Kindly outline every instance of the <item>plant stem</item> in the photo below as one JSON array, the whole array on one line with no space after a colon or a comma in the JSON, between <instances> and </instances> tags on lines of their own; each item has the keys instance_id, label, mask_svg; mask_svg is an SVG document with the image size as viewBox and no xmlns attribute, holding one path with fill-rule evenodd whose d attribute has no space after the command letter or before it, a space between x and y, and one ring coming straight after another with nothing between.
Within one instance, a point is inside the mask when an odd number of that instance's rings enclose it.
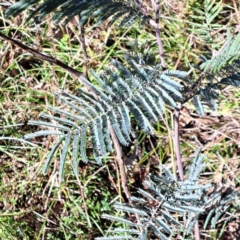
<instances>
[{"instance_id":1,"label":"plant stem","mask_svg":"<svg viewBox=\"0 0 240 240\"><path fill-rule=\"evenodd\" d=\"M182 103L179 103L174 112L174 144L177 163L179 174L180 179L183 181L184 179L184 175L182 162L181 155L180 147L179 128L179 122L180 112L182 107ZM154 6L155 10L156 18L154 23L154 21L150 21L150 23L154 26L156 35L159 52L161 63L163 68L166 68L166 65L164 57L163 45L161 39L159 25L159 19L160 5L160 1L156 1L152 0L152 5ZM195 238L196 240L200 240L199 226L198 221L195 225L194 229L195 233ZM198 81L201 82L201 80Z\"/></svg>"},{"instance_id":2,"label":"plant stem","mask_svg":"<svg viewBox=\"0 0 240 240\"><path fill-rule=\"evenodd\" d=\"M122 189L123 189L125 193L127 198L129 199L131 196L130 191L128 189L127 184L127 180L124 165L122 158L122 149L120 145L119 141L116 135L112 126L111 124L109 128L109 129L111 137L113 141L114 147L116 151L116 154L115 158L118 164L118 165L120 172L121 177Z\"/></svg>"},{"instance_id":3,"label":"plant stem","mask_svg":"<svg viewBox=\"0 0 240 240\"><path fill-rule=\"evenodd\" d=\"M126 196L130 204L132 204L132 201L130 200L131 194L127 186L127 179L124 164L122 158L122 149L120 145L119 141L116 135L112 126L111 124L109 128L109 129L111 137L113 141L114 147L116 151L116 155L115 158L118 164L119 170L120 170L121 180L122 188L125 193ZM135 215L138 223L140 224L140 216L136 213Z\"/></svg>"},{"instance_id":4,"label":"plant stem","mask_svg":"<svg viewBox=\"0 0 240 240\"><path fill-rule=\"evenodd\" d=\"M164 55L163 46L160 34L159 24L160 10L160 1L156 1L156 2L153 0L152 1L153 8L155 9L155 20L151 19L149 14L148 13L147 9L137 0L134 1L138 4L138 5L140 9L141 9L145 16L150 18L149 23L154 27L157 40L157 41L159 52L161 63L163 68L166 68L166 64L165 62Z\"/></svg>"},{"instance_id":5,"label":"plant stem","mask_svg":"<svg viewBox=\"0 0 240 240\"><path fill-rule=\"evenodd\" d=\"M83 73L80 72L70 67L64 63L55 58L45 55L32 48L31 48L20 42L7 36L0 32L0 38L1 38L9 42L14 45L15 45L26 51L30 53L34 56L44 61L46 61L54 64L60 67L70 73L74 75L80 79L81 76L84 76Z\"/></svg>"},{"instance_id":6,"label":"plant stem","mask_svg":"<svg viewBox=\"0 0 240 240\"><path fill-rule=\"evenodd\" d=\"M83 65L83 71L84 71L83 73L85 78L88 79L89 79L88 76L88 57L86 48L85 35L84 26L80 26L80 39L82 46L84 60Z\"/></svg>"},{"instance_id":7,"label":"plant stem","mask_svg":"<svg viewBox=\"0 0 240 240\"><path fill-rule=\"evenodd\" d=\"M179 173L179 176L182 182L184 180L184 176L182 163L181 158L180 146L179 129L179 121L180 113L182 106L182 105L180 102L175 109L174 114L174 143L175 151L177 162L178 169Z\"/></svg>"},{"instance_id":8,"label":"plant stem","mask_svg":"<svg viewBox=\"0 0 240 240\"><path fill-rule=\"evenodd\" d=\"M200 240L200 236L199 225L198 220L195 224L194 229L195 240Z\"/></svg>"},{"instance_id":9,"label":"plant stem","mask_svg":"<svg viewBox=\"0 0 240 240\"><path fill-rule=\"evenodd\" d=\"M177 160L178 172L179 170L179 176L182 182L184 179L184 175L182 161L181 156L180 145L179 128L179 122L180 112L182 107L182 103L179 103L175 109L174 114L174 142L175 152ZM195 223L194 230L195 240L200 240L199 224L198 221Z\"/></svg>"},{"instance_id":10,"label":"plant stem","mask_svg":"<svg viewBox=\"0 0 240 240\"><path fill-rule=\"evenodd\" d=\"M159 24L160 8L160 1L155 1L155 2L152 0L152 4L155 9L155 25L154 23L155 32L157 40L158 47L159 51L160 58L162 67L165 68L166 68L166 64L165 62L164 55L163 46L160 34Z\"/></svg>"}]
</instances>

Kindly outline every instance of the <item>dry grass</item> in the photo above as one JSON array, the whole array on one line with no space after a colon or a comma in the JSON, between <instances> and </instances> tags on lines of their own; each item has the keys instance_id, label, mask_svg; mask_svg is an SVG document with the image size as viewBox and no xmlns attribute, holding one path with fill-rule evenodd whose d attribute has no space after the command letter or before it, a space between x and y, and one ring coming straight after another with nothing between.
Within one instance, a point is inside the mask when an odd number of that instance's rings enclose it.
<instances>
[{"instance_id":1,"label":"dry grass","mask_svg":"<svg viewBox=\"0 0 240 240\"><path fill-rule=\"evenodd\" d=\"M0 141L0 239L92 239L108 229L109 224L100 219L102 212L112 213L111 201L118 199L125 199L121 192L119 174L112 156L105 162L101 168L92 162L88 165L81 163L79 167L80 175L79 179L74 178L70 164L66 164L65 177L65 182L60 184L57 177L58 158L56 155L51 169L45 177L41 173L42 165L48 151L52 145L52 139L36 139L40 144L39 148L30 147L18 141ZM29 132L33 132L34 128L27 125L28 119L36 119L39 113L46 109L47 104L57 104L52 96L53 91L57 89L67 89L74 92L80 87L78 82L71 76L59 68L35 58L19 49L0 39L0 136L20 137ZM205 170L201 180L226 184L226 188L239 189L240 117L239 107L240 97L239 92L230 88L224 90L224 96L221 102L219 115L210 113L204 118L200 118L194 114L190 106L186 106L181 119L181 146L184 157L183 161L186 168L197 146L203 145L203 150L207 157ZM4 13L8 1L3 0L0 6L0 30L23 43L33 47L39 51L57 58L79 71L83 71L83 54L79 38L77 20L73 20L65 29L53 24L48 18L40 25L26 24L26 12L15 19L5 20ZM193 1L189 1L189 5L176 9L173 1L164 1L164 8L171 7L170 12L166 12L163 16L175 18L174 22L166 18L162 18L163 36L169 66L182 69L188 69L193 62L197 62L196 57L205 51L199 40L194 34L189 35L185 30L189 26L187 21L192 9L187 8ZM140 43L144 43L147 37L149 46L156 50L154 33L146 28L142 29L138 26L124 30L119 30L114 27L111 31L106 31L102 28L93 28L87 24L86 31L86 40L89 59L88 68L101 69L106 62L112 57L121 59L124 51L129 49L137 33ZM140 186L142 181L152 166L160 161L174 168L174 156L169 137L164 126L158 124L157 136L153 136L150 140L140 135L136 141L137 147L133 150L133 146L124 149L124 161L132 163L134 159L138 164L129 173L129 187L133 190ZM230 223L225 230L232 236L237 230ZM229 24L234 25L236 21L234 9L226 8L231 14L232 19ZM206 231L204 235L210 239L217 239L212 232ZM172 125L172 113L168 112L166 119L170 126ZM222 239L228 239L225 233Z\"/></svg>"}]
</instances>

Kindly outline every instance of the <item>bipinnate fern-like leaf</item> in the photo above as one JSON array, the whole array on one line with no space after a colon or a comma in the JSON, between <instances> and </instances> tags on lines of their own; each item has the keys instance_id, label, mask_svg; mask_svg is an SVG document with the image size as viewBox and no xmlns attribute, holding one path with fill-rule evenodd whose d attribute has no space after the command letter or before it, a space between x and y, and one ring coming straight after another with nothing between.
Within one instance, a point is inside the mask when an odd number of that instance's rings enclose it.
<instances>
[{"instance_id":1,"label":"bipinnate fern-like leaf","mask_svg":"<svg viewBox=\"0 0 240 240\"><path fill-rule=\"evenodd\" d=\"M191 97L186 100L190 100L195 107L199 115L203 116L205 112L205 106L209 107L212 110L217 111L217 100L219 96L220 91L224 86L231 85L235 87L239 87L240 85L240 32L234 37L232 38L230 37L225 47L221 50L220 54L209 60L203 57L203 62L198 69L200 72L199 77L200 78L194 81L190 81L188 76L186 72L174 71L168 70L168 77L174 77L177 72L177 78L182 80L185 86L184 90L179 92L183 95L183 99L190 93ZM145 61L149 56L147 51L143 56L139 53L135 58L135 62L141 63L143 57ZM175 81L170 84L170 82L168 88L170 90L172 84L173 87L173 91L179 87L175 85L180 83ZM129 63L132 67L134 65L130 59ZM196 85L193 89L193 93L191 90L195 83ZM169 99L168 103L171 103L171 99ZM134 74L141 74L140 72ZM183 100L183 103L187 102ZM175 93L176 95L179 93Z\"/></svg>"},{"instance_id":2,"label":"bipinnate fern-like leaf","mask_svg":"<svg viewBox=\"0 0 240 240\"><path fill-rule=\"evenodd\" d=\"M120 221L125 224L125 231L118 228L111 231L117 235L96 238L97 240L110 239L121 236L123 240L126 237L131 237L134 239L141 239L145 240L150 239L171 239L175 236L181 234L189 234L200 214L205 212L204 206L206 191L210 189L212 185L198 185L199 175L203 166L203 162L204 156L200 155L200 149L196 154L195 158L190 169L189 176L185 181L178 181L166 167L162 166L162 174L156 175L149 174L147 179L143 183L146 189L139 189L138 193L139 197L131 197L131 203L118 203L114 205L115 209L119 211L120 210L130 216L131 221L127 218L126 220L132 223ZM116 217L108 215L103 215L103 218L118 222L119 217ZM136 226L131 223L139 224ZM192 213L194 213L194 217L192 217ZM136 215L138 215L138 219L137 221Z\"/></svg>"},{"instance_id":3,"label":"bipinnate fern-like leaf","mask_svg":"<svg viewBox=\"0 0 240 240\"><path fill-rule=\"evenodd\" d=\"M224 219L225 224L230 221L236 218L239 218L239 214L235 214L236 212L240 207L240 191L238 190L228 194L224 194L224 186L220 187L222 188L217 189L217 186L216 188L211 194L209 198L213 199L210 204L207 204L206 208L208 212L207 216L204 222L204 229L207 229L210 224L210 229L215 229L217 225L219 220Z\"/></svg>"},{"instance_id":4,"label":"bipinnate fern-like leaf","mask_svg":"<svg viewBox=\"0 0 240 240\"><path fill-rule=\"evenodd\" d=\"M198 87L194 90L194 94L191 100L200 115L204 115L204 105L208 106L211 110L217 110L217 105L216 100L219 96L219 91L225 86L231 85L235 87L240 87L240 32L232 38L230 36L225 46L221 50L219 54L211 59L208 60L204 58L204 60L199 69L202 74L203 78ZM191 84L187 85L191 88Z\"/></svg>"},{"instance_id":5,"label":"bipinnate fern-like leaf","mask_svg":"<svg viewBox=\"0 0 240 240\"><path fill-rule=\"evenodd\" d=\"M123 215L119 217L104 214L102 217L112 221L124 223L124 228L118 228L111 230L108 236L95 238L98 240L122 239L140 239L144 240L153 239L175 239L176 235L186 237L190 235L195 224L198 221L204 225L205 229L211 221L211 229L215 228L217 223L221 217L229 221L237 216L226 211L233 205L235 209L239 209L240 205L239 201L240 193L238 190L223 197L222 189L218 189L214 186L215 191L210 183L203 185L199 184L199 176L204 166L203 161L205 157L200 154L201 149L197 149L196 153L189 171L188 178L183 181L179 181L165 166L162 166L162 173L158 175L149 174L147 178L143 183L145 189L138 189L138 196L132 196L129 203L116 203L114 206L117 211L122 211Z\"/></svg>"},{"instance_id":6,"label":"bipinnate fern-like leaf","mask_svg":"<svg viewBox=\"0 0 240 240\"><path fill-rule=\"evenodd\" d=\"M123 17L119 25L121 27L127 27L131 25L140 18L143 24L149 18L143 14L139 7L134 0L67 0L44 0L36 9L32 11L28 19L30 19L38 14L38 20L40 21L47 15L54 12L53 19L57 22L64 20L65 24L73 18L74 16L79 15L80 17L80 24L82 24L90 17L96 19L97 24L101 24L109 18L111 17L111 19L107 26L110 26L120 18ZM21 0L10 7L6 12L6 16L16 16L23 11L30 8L31 6L40 2L40 0Z\"/></svg>"},{"instance_id":7,"label":"bipinnate fern-like leaf","mask_svg":"<svg viewBox=\"0 0 240 240\"><path fill-rule=\"evenodd\" d=\"M77 175L78 161L88 162L89 152L87 155L87 147L97 162L101 164L102 160L108 158L108 153L112 151L113 147L109 131L109 128L112 127L119 141L123 145L128 145L131 141L131 114L135 120L143 131L149 134L153 133L153 123L161 119L164 112L164 104L168 104L173 109L176 105L176 101L181 100L181 93L182 85L176 81L177 77L187 76L187 73L176 71L162 71L157 67L144 65L140 65L132 58L130 62L130 68L126 67L116 60L111 61L116 70L107 70L100 76L91 69L90 73L97 84L95 85L86 79L82 78L80 82L85 84L89 91L80 88L76 96L65 91L61 92L55 92L54 96L60 103L59 107L48 107L49 113L43 113L39 116L46 121L29 121L30 125L42 126L44 128L34 133L27 134L24 138L28 139L41 136L54 136L58 138L49 153L43 170L45 174L52 158L57 151L60 150L60 177L63 181L63 171L65 163L68 158L68 152L72 151L72 164L75 175Z\"/></svg>"},{"instance_id":8,"label":"bipinnate fern-like leaf","mask_svg":"<svg viewBox=\"0 0 240 240\"><path fill-rule=\"evenodd\" d=\"M207 81L207 83L198 88L198 89L193 97L191 101L196 108L199 114L199 115L203 116L204 114L204 105L208 106L211 109L215 111L217 110L217 105L216 100L218 99L219 95L219 90L220 90L225 86L231 85L235 87L240 87L240 59L235 59L237 60L233 60L233 62L229 63L219 71L215 73L211 73L210 70L205 74L205 78ZM212 59L208 61L212 62Z\"/></svg>"},{"instance_id":9,"label":"bipinnate fern-like leaf","mask_svg":"<svg viewBox=\"0 0 240 240\"><path fill-rule=\"evenodd\" d=\"M221 1L211 0L203 0L205 1L201 1L202 5L202 7L198 7L198 8L193 7L192 9L195 13L191 15L191 18L195 21L190 21L192 26L192 32L194 33L202 40L204 44L214 45L213 34L211 32L216 31L222 27L219 23L214 23L213 21L221 12L223 8L222 2Z\"/></svg>"},{"instance_id":10,"label":"bipinnate fern-like leaf","mask_svg":"<svg viewBox=\"0 0 240 240\"><path fill-rule=\"evenodd\" d=\"M216 77L218 72L219 73L220 73L219 77L222 77L221 73L225 76L227 75L231 75L237 71L239 72L240 46L240 32L238 33L233 37L231 35L229 31L228 30L228 34L226 43L219 53L211 59L203 62L200 67L202 70L209 74L211 74Z\"/></svg>"}]
</instances>

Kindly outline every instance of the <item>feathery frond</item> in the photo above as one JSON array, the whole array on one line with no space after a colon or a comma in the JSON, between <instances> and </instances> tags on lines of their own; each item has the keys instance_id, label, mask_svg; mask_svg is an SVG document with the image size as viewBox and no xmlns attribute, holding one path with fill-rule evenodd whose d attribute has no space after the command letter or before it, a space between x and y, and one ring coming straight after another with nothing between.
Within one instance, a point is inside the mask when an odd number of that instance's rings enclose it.
<instances>
[{"instance_id":1,"label":"feathery frond","mask_svg":"<svg viewBox=\"0 0 240 240\"><path fill-rule=\"evenodd\" d=\"M61 149L60 160L60 176L63 180L63 168L67 157L67 153L69 149L73 151L72 161L74 172L77 176L78 157L80 157L84 162L88 162L88 157L85 149L90 148L95 159L99 164L108 157L108 152L113 150L112 142L110 137L109 130L111 124L117 137L122 145L128 145L131 141L131 120L130 115L132 115L143 131L149 134L153 132L153 123L159 121L162 117L164 110L164 103L173 108L181 98L181 93L182 85L175 81L179 75L181 78L184 73L179 71L163 71L157 67L145 65L143 59L139 65L134 59L128 55L129 69L114 59L112 62L116 70L112 71L108 70L100 76L92 70L90 71L98 86L95 85L83 78L81 80L91 90L88 92L79 88L78 95L73 95L67 92L57 92L53 95L60 101L60 107L47 107L53 114L43 113L39 116L47 121L30 121L29 124L46 127L46 129L25 136L26 139L33 138L37 136L59 135L59 138L49 153L44 169L45 174L50 161L57 149ZM80 149L80 154L77 153Z\"/></svg>"},{"instance_id":2,"label":"feathery frond","mask_svg":"<svg viewBox=\"0 0 240 240\"><path fill-rule=\"evenodd\" d=\"M67 0L45 0L33 11L32 11L28 19L30 19L37 15L38 15L38 21L40 21L47 15L54 12L53 18L57 23L63 20L65 24L71 20L74 16L79 15L80 17L80 24L84 24L85 21L90 17L94 18L99 25L111 17L111 19L107 26L110 26L120 18L122 19L118 27L127 27L131 25L140 18L142 22L144 22L149 19L142 12L136 2L132 0ZM6 12L6 16L16 16L26 9L30 9L31 6L40 2L40 0L21 0L10 7Z\"/></svg>"},{"instance_id":3,"label":"feathery frond","mask_svg":"<svg viewBox=\"0 0 240 240\"><path fill-rule=\"evenodd\" d=\"M219 92L224 86L231 85L236 87L240 87L240 32L235 37L231 38L230 36L225 46L218 55L209 60L203 59L204 60L199 69L204 76L198 87L195 89L192 100L191 100L200 115L204 115L204 105L208 106L211 110L217 110L217 106L216 99L218 100ZM188 86L185 91L188 92ZM191 89L191 84L189 85Z\"/></svg>"},{"instance_id":4,"label":"feathery frond","mask_svg":"<svg viewBox=\"0 0 240 240\"><path fill-rule=\"evenodd\" d=\"M211 221L211 229L215 227L220 218L228 216L228 221L232 219L234 215L226 211L233 205L235 209L239 209L239 191L234 192L226 197L223 197L222 189L216 189L211 192L212 184L199 185L199 177L203 167L204 155L200 155L201 149L197 149L196 153L189 171L188 179L181 181L177 180L173 175L166 167L162 166L162 174L156 175L149 174L147 179L143 183L146 190L140 189L138 192L140 196L136 197L131 197L131 203L118 203L114 205L115 209L124 213L128 213L124 222L123 217L119 218L111 215L103 215L103 218L113 221L120 222L125 224L125 232L130 238L143 240L160 238L161 239L172 239L177 235L186 237L190 235L195 224L202 216L208 214L207 219L204 219L204 228L206 228ZM106 239L107 240L113 239L119 235L114 235L106 237L102 237L95 238L98 240ZM119 234L123 231L116 228L109 232ZM138 222L136 216L134 214L138 214ZM138 225L133 225L137 223Z\"/></svg>"},{"instance_id":5,"label":"feathery frond","mask_svg":"<svg viewBox=\"0 0 240 240\"><path fill-rule=\"evenodd\" d=\"M143 182L143 183L147 190L139 189L138 193L142 196L140 197L131 197L132 202L131 204L123 203L125 204L118 203L114 205L116 210L121 210L125 213L131 214L131 221L127 219L126 220L132 223L126 222L125 232L134 239L141 239L145 240L158 238L163 239L170 239L177 234L186 234L187 230L190 233L196 221L200 215L205 212L204 205L206 192L212 185L198 185L199 175L203 165L203 156L199 155L200 149L196 154L196 155L189 173L189 178L184 181L177 181L167 168L162 166L163 173L159 175L148 175L148 179ZM104 215L103 218L119 222L117 217L108 215ZM95 238L99 240L106 239L114 239L115 235L112 236ZM137 222L134 213L139 216L138 227L130 224ZM185 226L183 216L185 216L187 224ZM113 229L113 233L118 232L118 229ZM192 219L192 213L195 213L195 217Z\"/></svg>"},{"instance_id":6,"label":"feathery frond","mask_svg":"<svg viewBox=\"0 0 240 240\"><path fill-rule=\"evenodd\" d=\"M232 38L229 31L228 34L228 38L225 46L221 49L220 53L211 59L203 62L200 66L202 70L211 74L215 74L218 73L226 75L230 75L239 70L240 48L240 33L237 34L233 37ZM223 75L219 75L220 78Z\"/></svg>"},{"instance_id":7,"label":"feathery frond","mask_svg":"<svg viewBox=\"0 0 240 240\"><path fill-rule=\"evenodd\" d=\"M214 23L214 19L220 14L223 8L222 1L210 0L204 0L202 4L202 7L195 8L193 7L192 9L195 13L191 15L192 20L193 19L190 23L192 26L192 32L197 35L197 36L203 43L204 44L211 45L214 50L217 46L213 38L212 33L214 31L216 31L222 27L219 23Z\"/></svg>"},{"instance_id":8,"label":"feathery frond","mask_svg":"<svg viewBox=\"0 0 240 240\"><path fill-rule=\"evenodd\" d=\"M240 193L239 191L235 191L230 194L224 197L224 193L222 194L219 193L223 192L224 185L223 187L219 189L215 189L211 194L209 198L214 200L210 202L212 203L206 204L206 208L209 212L204 222L204 229L208 229L207 228L210 222L210 227L211 229L215 229L218 222L222 219L224 219L224 223L226 223L234 219L235 217L233 211L231 212L230 208L235 209L236 212L240 207L240 200L239 202L240 197Z\"/></svg>"}]
</instances>

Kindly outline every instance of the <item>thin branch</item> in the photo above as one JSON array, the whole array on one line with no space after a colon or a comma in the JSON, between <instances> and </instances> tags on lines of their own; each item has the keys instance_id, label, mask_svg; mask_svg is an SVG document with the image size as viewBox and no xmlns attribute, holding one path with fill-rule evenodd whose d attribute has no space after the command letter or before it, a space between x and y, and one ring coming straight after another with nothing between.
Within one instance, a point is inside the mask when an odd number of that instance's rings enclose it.
<instances>
[{"instance_id":1,"label":"thin branch","mask_svg":"<svg viewBox=\"0 0 240 240\"><path fill-rule=\"evenodd\" d=\"M195 90L199 88L203 79L206 75L206 74L204 71L199 77L197 81L192 85L190 89L187 90L188 94L186 94L186 97L181 101L182 105L190 100L196 93L196 91Z\"/></svg>"},{"instance_id":2,"label":"thin branch","mask_svg":"<svg viewBox=\"0 0 240 240\"><path fill-rule=\"evenodd\" d=\"M29 47L16 40L9 37L0 32L0 38L1 38L7 41L12 44L17 46L26 51L30 53L34 56L44 61L46 61L54 64L60 67L68 72L73 75L74 75L81 80L80 77L84 77L84 74L70 67L64 63L55 58L48 56L37 51L32 48Z\"/></svg>"},{"instance_id":3,"label":"thin branch","mask_svg":"<svg viewBox=\"0 0 240 240\"><path fill-rule=\"evenodd\" d=\"M153 0L152 0L152 4L155 10L155 20L152 19L148 13L147 9L137 0L135 0L136 4L137 4L144 14L144 15L150 19L149 22L153 27L154 27L157 40L157 41L159 52L161 63L164 69L165 67L166 69L166 65L165 61L164 56L163 46L160 34L159 24L160 10L160 1L153 2L155 1Z\"/></svg>"},{"instance_id":4,"label":"thin branch","mask_svg":"<svg viewBox=\"0 0 240 240\"><path fill-rule=\"evenodd\" d=\"M86 47L85 37L85 33L84 26L80 26L80 39L82 47L83 53L83 73L85 78L88 79L89 79L88 76L88 57Z\"/></svg>"},{"instance_id":5,"label":"thin branch","mask_svg":"<svg viewBox=\"0 0 240 240\"><path fill-rule=\"evenodd\" d=\"M127 198L129 199L131 196L131 195L128 189L127 184L127 180L124 165L122 158L122 149L120 145L119 141L116 135L112 126L111 124L109 129L111 137L113 141L114 146L116 153L116 154L115 158L118 164L120 172L121 177L122 189L123 189L125 193Z\"/></svg>"},{"instance_id":6,"label":"thin branch","mask_svg":"<svg viewBox=\"0 0 240 240\"><path fill-rule=\"evenodd\" d=\"M199 226L199 222L197 221L194 226L194 232L195 240L200 240L200 233Z\"/></svg>"},{"instance_id":7,"label":"thin branch","mask_svg":"<svg viewBox=\"0 0 240 240\"><path fill-rule=\"evenodd\" d=\"M175 151L177 162L178 169L179 173L179 176L182 182L184 179L183 167L182 163L180 147L179 129L179 121L180 113L182 106L181 102L175 109L174 114L174 143Z\"/></svg>"},{"instance_id":8,"label":"thin branch","mask_svg":"<svg viewBox=\"0 0 240 240\"><path fill-rule=\"evenodd\" d=\"M130 200L131 194L127 186L127 179L124 164L122 159L122 155L123 155L121 146L112 126L111 124L109 128L109 129L111 137L113 141L114 146L116 153L116 154L115 158L118 164L120 172L121 178L122 188L125 193L126 196L130 204L132 204L132 201ZM138 222L139 224L140 222L140 216L137 214L135 214L136 218Z\"/></svg>"},{"instance_id":9,"label":"thin branch","mask_svg":"<svg viewBox=\"0 0 240 240\"><path fill-rule=\"evenodd\" d=\"M152 4L156 6L152 6L155 8L155 25L154 23L155 32L157 40L157 41L159 52L161 63L163 68L166 68L166 64L165 62L164 55L163 46L160 34L159 24L160 10L160 1L156 1L155 4L153 0L152 0Z\"/></svg>"}]
</instances>

